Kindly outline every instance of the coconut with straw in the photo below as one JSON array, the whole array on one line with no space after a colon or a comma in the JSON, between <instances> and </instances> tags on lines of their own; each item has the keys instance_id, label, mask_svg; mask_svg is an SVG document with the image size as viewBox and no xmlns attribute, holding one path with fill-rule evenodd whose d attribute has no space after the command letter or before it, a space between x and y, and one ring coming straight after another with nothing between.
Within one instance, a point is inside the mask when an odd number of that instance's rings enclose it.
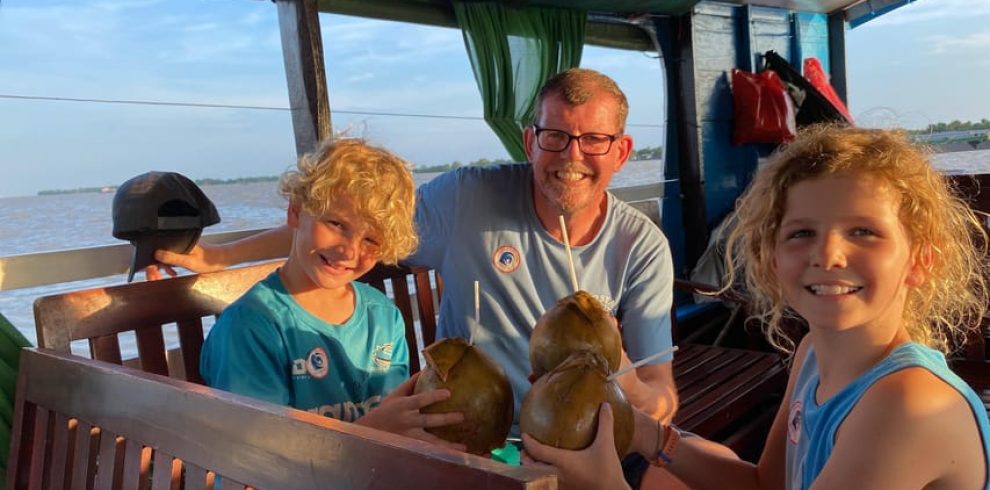
<instances>
[{"instance_id":1,"label":"coconut with straw","mask_svg":"<svg viewBox=\"0 0 990 490\"><path fill-rule=\"evenodd\" d=\"M502 368L480 349L462 338L452 337L435 342L423 350L427 365L422 371L414 389L415 393L436 389L447 389L452 394L449 398L420 409L421 413L439 413L462 412L465 420L458 424L425 429L430 433L447 441L465 444L469 453L484 455L496 448L503 446L512 424L514 405L512 388ZM475 280L474 296L475 312L475 323L479 324L480 316L479 285Z\"/></svg>"}]
</instances>

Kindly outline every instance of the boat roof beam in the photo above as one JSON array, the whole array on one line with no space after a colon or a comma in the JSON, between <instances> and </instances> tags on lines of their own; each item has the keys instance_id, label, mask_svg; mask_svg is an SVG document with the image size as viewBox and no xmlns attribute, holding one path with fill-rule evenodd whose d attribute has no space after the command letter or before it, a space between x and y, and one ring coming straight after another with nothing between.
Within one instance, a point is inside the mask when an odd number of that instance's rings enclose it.
<instances>
[{"instance_id":1,"label":"boat roof beam","mask_svg":"<svg viewBox=\"0 0 990 490\"><path fill-rule=\"evenodd\" d=\"M332 134L329 95L325 71L322 40L316 0L276 0L287 83L297 154L300 155L315 150L318 142L327 138Z\"/></svg>"},{"instance_id":2,"label":"boat roof beam","mask_svg":"<svg viewBox=\"0 0 990 490\"><path fill-rule=\"evenodd\" d=\"M320 12L384 20L406 22L441 27L460 29L449 1L440 2L399 0L318 0L318 8ZM590 12L586 29L586 44L619 49L642 51L653 51L654 47L649 37L642 30L618 15Z\"/></svg>"}]
</instances>

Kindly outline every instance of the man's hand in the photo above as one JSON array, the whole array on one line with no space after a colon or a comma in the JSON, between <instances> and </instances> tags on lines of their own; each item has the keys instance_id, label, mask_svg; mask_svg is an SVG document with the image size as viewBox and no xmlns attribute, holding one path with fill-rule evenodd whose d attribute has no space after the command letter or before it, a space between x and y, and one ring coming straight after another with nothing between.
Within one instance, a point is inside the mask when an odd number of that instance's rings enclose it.
<instances>
[{"instance_id":1,"label":"man's hand","mask_svg":"<svg viewBox=\"0 0 990 490\"><path fill-rule=\"evenodd\" d=\"M178 275L174 267L181 267L196 273L202 273L218 271L225 269L227 264L222 261L222 247L199 242L188 252L183 254L165 250L155 250L155 258L158 263L152 265L145 269L146 279L151 280L157 280L164 277L163 272L169 276L174 277Z\"/></svg>"},{"instance_id":2,"label":"man's hand","mask_svg":"<svg viewBox=\"0 0 990 490\"><path fill-rule=\"evenodd\" d=\"M613 489L629 488L624 479L619 459L615 451L613 428L614 423L612 409L605 402L599 409L598 428L594 442L586 449L575 451L556 448L539 442L527 434L521 435L526 450L522 455L522 461L525 466L547 466L539 462L548 463L558 474L562 488L575 489Z\"/></svg>"},{"instance_id":3,"label":"man's hand","mask_svg":"<svg viewBox=\"0 0 990 490\"><path fill-rule=\"evenodd\" d=\"M425 428L438 427L464 422L464 416L461 412L430 414L421 413L419 409L450 397L450 391L442 389L432 390L412 395L419 373L416 373L390 393L381 404L359 419L354 423L389 432L403 435L450 448L461 452L466 451L466 446L445 441L425 431Z\"/></svg>"}]
</instances>

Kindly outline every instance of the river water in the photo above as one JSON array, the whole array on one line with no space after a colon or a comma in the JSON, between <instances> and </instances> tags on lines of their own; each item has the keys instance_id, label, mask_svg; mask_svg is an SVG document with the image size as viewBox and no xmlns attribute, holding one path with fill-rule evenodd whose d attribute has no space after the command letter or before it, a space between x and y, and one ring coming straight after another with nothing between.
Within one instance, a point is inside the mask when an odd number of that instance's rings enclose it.
<instances>
[{"instance_id":1,"label":"river water","mask_svg":"<svg viewBox=\"0 0 990 490\"><path fill-rule=\"evenodd\" d=\"M111 235L111 205L113 193L83 193L56 195L0 198L0 256L5 256L122 243ZM207 233L276 226L285 221L285 200L277 194L275 181L258 183L204 186L203 190L220 210L222 222L207 229ZM32 303L36 297L70 290L123 283L126 278L121 275L49 286L0 292L0 311L34 343L36 337L33 320ZM939 168L948 173L990 173L990 150L935 154L934 160ZM660 181L662 177L660 160L630 162L613 178L612 187L624 187ZM414 174L417 185L432 179L436 174Z\"/></svg>"}]
</instances>

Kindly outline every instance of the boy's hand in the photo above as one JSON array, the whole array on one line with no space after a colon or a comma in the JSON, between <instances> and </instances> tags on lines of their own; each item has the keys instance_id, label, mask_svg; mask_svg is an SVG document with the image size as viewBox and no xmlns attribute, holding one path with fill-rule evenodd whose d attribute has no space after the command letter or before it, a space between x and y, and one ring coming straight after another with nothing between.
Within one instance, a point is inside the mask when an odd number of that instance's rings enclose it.
<instances>
[{"instance_id":1,"label":"boy's hand","mask_svg":"<svg viewBox=\"0 0 990 490\"><path fill-rule=\"evenodd\" d=\"M593 443L586 449L575 451L556 448L541 443L527 434L522 434L525 450L522 456L522 463L527 466L545 466L541 461L550 465L558 474L562 488L577 489L610 489L629 488L624 479L620 463L615 451L612 410L607 403L603 403L599 411L597 434Z\"/></svg>"},{"instance_id":2,"label":"boy's hand","mask_svg":"<svg viewBox=\"0 0 990 490\"><path fill-rule=\"evenodd\" d=\"M464 422L464 416L461 412L430 414L421 413L419 409L450 397L450 391L441 389L412 394L419 372L394 389L379 405L366 415L358 419L355 423L406 436L443 446L462 452L466 451L466 446L445 441L425 431L425 428L437 427Z\"/></svg>"}]
</instances>

